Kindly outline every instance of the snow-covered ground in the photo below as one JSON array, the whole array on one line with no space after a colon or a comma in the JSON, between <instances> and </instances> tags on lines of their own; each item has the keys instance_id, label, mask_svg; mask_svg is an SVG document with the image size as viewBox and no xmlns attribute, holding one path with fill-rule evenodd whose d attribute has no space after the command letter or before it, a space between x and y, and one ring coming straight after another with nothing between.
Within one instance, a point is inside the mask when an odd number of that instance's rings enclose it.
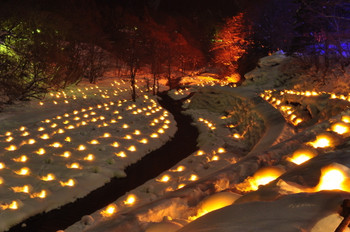
<instances>
[{"instance_id":1,"label":"snow-covered ground","mask_svg":"<svg viewBox=\"0 0 350 232\"><path fill-rule=\"evenodd\" d=\"M113 177L125 176L124 169L129 165L136 162L149 152L160 147L173 136L176 130L176 124L172 116L157 103L157 99L139 90L140 98L135 102L130 101L129 84L121 81L106 80L97 86L86 83L82 83L65 91L50 95L42 101L33 101L28 104L9 107L2 113L0 141L1 154L0 160L0 230L2 231L19 222L33 215L56 208L84 196L93 190L103 185Z\"/></svg>"},{"instance_id":2,"label":"snow-covered ground","mask_svg":"<svg viewBox=\"0 0 350 232\"><path fill-rule=\"evenodd\" d=\"M108 206L84 217L63 231L67 232L90 231L145 231L150 232L171 231L310 231L315 232L334 231L343 218L339 214L343 200L349 198L350 168L350 158L347 152L350 134L350 112L346 110L350 98L346 95L320 92L266 89L289 79L285 75L279 76L276 69L273 81L267 80L268 70L264 69L262 73L257 70L249 76L250 81L264 84L263 88L251 84L247 87L204 87L194 78L190 79L196 86L168 92L175 99L180 99L195 91L195 95L184 102L185 113L191 115L200 133L198 141L199 150L158 176L124 195ZM13 110L11 118L4 116L4 126L10 129L3 130L4 167L0 172L3 182L0 190L7 194L0 215L10 226L13 217L18 221L36 213L31 205L37 202L46 202L41 210L47 210L58 206L49 201L50 197L56 197L63 204L85 195L95 187L83 183L95 178L101 185L113 176L123 175L124 166L136 161L148 151L159 147L174 134L176 127L172 117L161 109L154 98L142 96L136 103L124 100L129 87L111 86L118 89L118 98L112 101L103 97L100 86L97 96L85 102L83 93L75 100L80 107L77 114L73 113L76 105L64 108L71 103L62 103L61 108L50 100L44 101L44 111L24 123L27 129L21 129L18 120L10 121L15 117L23 117ZM274 56L261 60L261 67L275 69L287 59L283 54L279 53ZM16 174L25 165L32 173L28 176ZM25 186L28 180L29 193L15 192L16 188ZM51 172L56 176L54 182L41 180ZM75 117L83 118L85 114L93 111L97 114L75 121ZM43 200L37 194L46 189L47 196ZM70 178L74 181L76 187L66 187ZM147 146L139 144L145 136L148 140ZM21 162L22 152L29 160L25 163ZM64 157L65 149L71 152L71 158ZM98 154L111 152L109 159ZM49 141L39 137L48 132ZM58 133L60 126L65 126L65 133ZM15 201L19 209L11 209L11 204ZM87 160L90 153L94 155L95 161ZM45 148L45 155L38 154L40 148ZM93 109L87 108L92 101L96 104ZM72 121L75 128L70 131L68 127ZM151 137L152 133L157 133L161 139ZM79 151L80 144L86 146L86 150ZM95 126L90 125L92 118L96 118ZM55 148L56 141L65 146ZM16 145L16 150L11 151L11 144ZM115 133L108 132L111 124ZM33 111L22 110L30 116ZM166 131L162 134L158 131L161 127ZM112 147L116 139L119 147ZM41 109L33 103L32 109ZM104 137L104 133L111 133L110 137ZM6 131L11 131L13 135L6 135ZM37 131L42 126L46 131ZM100 144L93 144L95 138ZM82 120L86 121L87 125L82 125ZM68 197L63 193L68 189ZM35 143L29 141L33 136ZM63 112L54 114L59 109ZM65 118L65 111L70 115ZM123 128L124 123L130 127Z\"/></svg>"}]
</instances>

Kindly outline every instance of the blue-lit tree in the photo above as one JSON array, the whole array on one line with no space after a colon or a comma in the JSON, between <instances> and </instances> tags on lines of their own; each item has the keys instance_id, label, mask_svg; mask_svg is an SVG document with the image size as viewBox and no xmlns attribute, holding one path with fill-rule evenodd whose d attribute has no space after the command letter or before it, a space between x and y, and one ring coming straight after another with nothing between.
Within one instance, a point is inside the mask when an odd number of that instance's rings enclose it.
<instances>
[{"instance_id":1,"label":"blue-lit tree","mask_svg":"<svg viewBox=\"0 0 350 232\"><path fill-rule=\"evenodd\" d=\"M294 39L294 46L293 51L302 53L304 56L309 57L319 70L322 68L325 74L333 63L339 63L343 68L350 63L350 5L349 1L339 0L330 1L326 0L295 0L299 7L296 13L296 20L295 29L296 35Z\"/></svg>"}]
</instances>

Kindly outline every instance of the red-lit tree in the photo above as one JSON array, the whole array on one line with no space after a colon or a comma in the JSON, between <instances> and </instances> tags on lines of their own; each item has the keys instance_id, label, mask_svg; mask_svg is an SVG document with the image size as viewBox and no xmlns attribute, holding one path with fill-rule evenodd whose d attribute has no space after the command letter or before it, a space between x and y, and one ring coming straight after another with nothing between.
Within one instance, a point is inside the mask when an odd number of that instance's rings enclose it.
<instances>
[{"instance_id":1,"label":"red-lit tree","mask_svg":"<svg viewBox=\"0 0 350 232\"><path fill-rule=\"evenodd\" d=\"M228 19L222 28L215 36L213 45L212 50L214 53L214 62L218 65L224 68L224 74L232 77L231 81L235 82L239 81L239 76L237 72L238 65L238 61L246 51L248 47L252 42L248 39L250 34L249 28L244 24L244 20L243 13L238 14L238 15Z\"/></svg>"}]
</instances>

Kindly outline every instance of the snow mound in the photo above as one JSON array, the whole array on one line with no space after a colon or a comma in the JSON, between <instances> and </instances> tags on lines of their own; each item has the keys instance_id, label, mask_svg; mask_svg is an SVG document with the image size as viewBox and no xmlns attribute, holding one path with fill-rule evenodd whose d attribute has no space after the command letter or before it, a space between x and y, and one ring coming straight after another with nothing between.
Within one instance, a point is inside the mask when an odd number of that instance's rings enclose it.
<instances>
[{"instance_id":1,"label":"snow mound","mask_svg":"<svg viewBox=\"0 0 350 232\"><path fill-rule=\"evenodd\" d=\"M294 194L286 196L272 202L251 202L239 204L234 204L208 214L190 223L178 231L181 232L233 232L239 232L256 231L258 227L261 232L282 232L319 231L319 221L324 220L327 216L335 214L344 199L350 196L348 193L334 192L320 192L311 194L306 193ZM327 227L332 229L338 226L341 218L338 215L338 220L331 221L327 219L328 224ZM312 229L316 223L317 228ZM321 230L324 231L335 231L333 230Z\"/></svg>"},{"instance_id":2,"label":"snow mound","mask_svg":"<svg viewBox=\"0 0 350 232\"><path fill-rule=\"evenodd\" d=\"M245 86L251 85L255 85L264 88L274 88L279 87L288 83L290 79L298 75L296 71L295 66L291 65L290 64L293 58L285 56L282 52L276 52L269 56L261 58L258 63L258 67L251 71L245 74L244 76L246 80L243 84Z\"/></svg>"}]
</instances>

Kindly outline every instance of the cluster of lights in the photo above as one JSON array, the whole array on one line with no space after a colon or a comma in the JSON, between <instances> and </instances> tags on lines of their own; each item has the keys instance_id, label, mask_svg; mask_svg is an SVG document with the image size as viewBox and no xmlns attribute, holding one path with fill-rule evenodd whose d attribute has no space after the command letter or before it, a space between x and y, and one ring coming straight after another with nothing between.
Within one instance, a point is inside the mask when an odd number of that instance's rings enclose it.
<instances>
[{"instance_id":1,"label":"cluster of lights","mask_svg":"<svg viewBox=\"0 0 350 232\"><path fill-rule=\"evenodd\" d=\"M127 152L133 153L140 149L140 145L148 144L150 139L157 139L169 129L171 121L168 119L169 113L157 104L158 103L147 95L143 95L143 108L126 100L111 101L107 91L103 91L97 87L90 87L95 90L107 101L96 105L74 110L52 118L42 120L37 128L27 128L23 126L0 136L0 143L5 156L11 156L11 160L17 164L14 169L10 163L0 162L0 185L4 184L9 185L5 177L1 177L1 169L6 169L11 170L14 175L12 178L23 176L27 176L38 181L47 182L53 182L64 188L74 187L78 184L78 180L67 177L60 177L49 170L45 173L37 173L36 169L31 167L31 163L36 159L35 156L39 156L46 157L47 162L60 157L67 161L63 165L71 172L84 169L85 164L96 161L96 155L87 151L96 145L110 141L111 146L119 149L123 147L120 140L123 139L131 141L135 140L136 144L131 144L125 145L125 151L116 151L114 154L119 158L127 158ZM148 134L137 128L133 128L132 124L122 123L123 117L119 112L127 112L128 110L131 115L140 114L140 116L153 116L149 122L152 129ZM33 190L29 184L21 186L10 186L11 191L17 193L26 194L28 198L46 198L50 191L46 189ZM95 138L90 138L85 142L80 140L78 144L74 137L66 136L69 134L75 134L78 129L82 129L87 126L101 128L102 133ZM14 198L12 203L0 204L0 210L17 209L22 206ZM104 131L111 126L121 128L125 136L115 135ZM68 99L68 94L61 93L50 96L56 98L55 104L59 104L59 99ZM132 196L125 201L125 205L132 205L136 200L136 196ZM77 91L85 96L85 94L83 90ZM118 86L117 81L111 85ZM41 148L39 144L45 144ZM46 186L42 184L38 186Z\"/></svg>"},{"instance_id":2,"label":"cluster of lights","mask_svg":"<svg viewBox=\"0 0 350 232\"><path fill-rule=\"evenodd\" d=\"M215 130L216 128L215 124L205 119L201 118L198 119L199 122L203 122L210 130Z\"/></svg>"},{"instance_id":3,"label":"cluster of lights","mask_svg":"<svg viewBox=\"0 0 350 232\"><path fill-rule=\"evenodd\" d=\"M272 90L267 90L259 96L263 98L263 99L267 101L273 106L281 112L285 119L291 123L295 126L296 126L303 122L303 119L297 116L297 112L296 109L294 109L292 105L289 105L283 104L282 100L278 99L277 97L273 97L272 94L273 94ZM280 92L283 93L285 92Z\"/></svg>"}]
</instances>

